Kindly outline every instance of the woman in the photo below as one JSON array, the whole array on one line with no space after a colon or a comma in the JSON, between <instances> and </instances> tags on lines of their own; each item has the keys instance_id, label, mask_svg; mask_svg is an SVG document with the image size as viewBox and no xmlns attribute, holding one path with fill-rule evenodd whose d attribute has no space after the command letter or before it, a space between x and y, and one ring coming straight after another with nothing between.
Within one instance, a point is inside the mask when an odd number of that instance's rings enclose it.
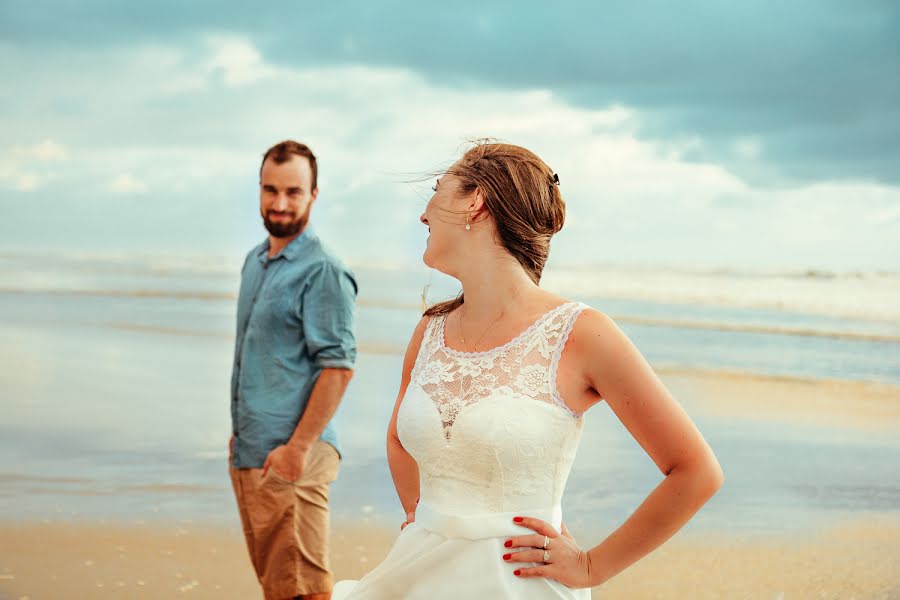
<instances>
[{"instance_id":1,"label":"woman","mask_svg":"<svg viewBox=\"0 0 900 600\"><path fill-rule=\"evenodd\" d=\"M672 537L722 485L723 475L716 458L688 416L655 375L650 366L609 317L582 304L568 301L538 287L552 237L563 227L565 207L554 172L535 154L519 146L480 142L442 175L420 221L430 229L424 263L461 281L463 292L457 299L430 307L416 327L406 353L400 390L389 426L387 451L394 482L408 519L386 559L358 582L340 582L334 590L335 599L452 598L590 598L589 588L603 583ZM666 476L623 525L594 547L582 549L561 521L560 500L577 449L586 410L604 400Z\"/></svg>"}]
</instances>

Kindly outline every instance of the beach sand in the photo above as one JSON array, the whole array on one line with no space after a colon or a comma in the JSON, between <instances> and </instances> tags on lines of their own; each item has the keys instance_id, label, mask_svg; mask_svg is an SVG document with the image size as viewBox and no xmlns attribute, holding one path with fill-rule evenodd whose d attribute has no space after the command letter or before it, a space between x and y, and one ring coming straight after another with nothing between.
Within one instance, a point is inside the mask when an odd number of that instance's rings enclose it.
<instances>
[{"instance_id":1,"label":"beach sand","mask_svg":"<svg viewBox=\"0 0 900 600\"><path fill-rule=\"evenodd\" d=\"M0 526L0 598L21 599L153 598L240 599L261 598L240 534L236 528L213 529L197 525L111 525L79 523L56 523ZM900 570L896 567L900 549L900 523L891 518L873 517L829 527L803 540L770 536L746 539L689 534L674 537L672 541L593 592L593 597L611 600L760 598L773 599L888 599L900 597ZM361 525L341 525L334 530L333 568L338 579L360 577L386 554L395 533Z\"/></svg>"},{"instance_id":2,"label":"beach sand","mask_svg":"<svg viewBox=\"0 0 900 600\"><path fill-rule=\"evenodd\" d=\"M199 522L134 521L130 522L59 520L0 524L0 599L177 598L261 598L235 517L229 525ZM829 522L827 516L814 532L773 534L686 531L597 590L593 596L607 600L757 598L779 600L900 598L900 515L894 510L877 514L859 511L852 517ZM813 425L876 434L896 446L896 432L900 431L900 387L841 381L817 381L723 373L660 370L661 377L693 415L704 415L729 422L748 419L806 426ZM335 523L333 538L333 566L338 579L357 579L383 558L398 532L360 521ZM884 483L897 486L896 479Z\"/></svg>"}]
</instances>

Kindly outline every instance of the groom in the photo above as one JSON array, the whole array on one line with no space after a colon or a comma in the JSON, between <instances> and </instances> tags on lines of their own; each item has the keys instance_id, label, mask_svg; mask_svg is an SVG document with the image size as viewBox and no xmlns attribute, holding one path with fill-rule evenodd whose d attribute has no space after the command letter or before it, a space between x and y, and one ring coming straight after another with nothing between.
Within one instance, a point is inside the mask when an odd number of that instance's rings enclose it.
<instances>
[{"instance_id":1,"label":"groom","mask_svg":"<svg viewBox=\"0 0 900 600\"><path fill-rule=\"evenodd\" d=\"M329 565L328 485L337 478L340 460L339 447L331 419L349 382L357 352L354 333L355 300L358 289L353 275L322 243L309 225L310 213L318 194L316 158L308 147L292 140L273 145L264 155L260 171L260 212L269 237L248 253L242 270L231 390L232 436L230 444L230 472L250 557L267 600L303 599L320 600L330 599L333 580Z\"/></svg>"}]
</instances>

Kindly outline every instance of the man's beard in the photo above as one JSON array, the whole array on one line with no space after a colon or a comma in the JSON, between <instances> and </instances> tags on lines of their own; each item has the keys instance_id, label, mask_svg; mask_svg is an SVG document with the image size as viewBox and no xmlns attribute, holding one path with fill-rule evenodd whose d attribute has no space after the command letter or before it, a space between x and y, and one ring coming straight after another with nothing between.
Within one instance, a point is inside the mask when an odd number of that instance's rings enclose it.
<instances>
[{"instance_id":1,"label":"man's beard","mask_svg":"<svg viewBox=\"0 0 900 600\"><path fill-rule=\"evenodd\" d=\"M280 238L287 238L295 235L305 228L309 220L309 211L300 217L293 221L287 222L280 221L274 222L270 220L269 216L273 211L268 211L263 219L265 228L273 237ZM293 215L295 213L281 213Z\"/></svg>"}]
</instances>

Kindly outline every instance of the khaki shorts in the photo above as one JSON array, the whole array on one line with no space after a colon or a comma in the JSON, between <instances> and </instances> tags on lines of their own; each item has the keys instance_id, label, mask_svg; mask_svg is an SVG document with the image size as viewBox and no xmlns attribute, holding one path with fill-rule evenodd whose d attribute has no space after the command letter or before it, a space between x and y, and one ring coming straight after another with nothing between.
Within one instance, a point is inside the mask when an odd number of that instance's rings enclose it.
<instances>
[{"instance_id":1,"label":"khaki shorts","mask_svg":"<svg viewBox=\"0 0 900 600\"><path fill-rule=\"evenodd\" d=\"M329 527L328 494L329 484L337 479L340 462L338 454L331 444L318 440L309 451L304 472L297 481L291 482L282 478L271 468L263 478L261 469L241 469L229 468L250 557L267 600L283 600L300 595L330 592L334 584L329 562Z\"/></svg>"}]
</instances>

